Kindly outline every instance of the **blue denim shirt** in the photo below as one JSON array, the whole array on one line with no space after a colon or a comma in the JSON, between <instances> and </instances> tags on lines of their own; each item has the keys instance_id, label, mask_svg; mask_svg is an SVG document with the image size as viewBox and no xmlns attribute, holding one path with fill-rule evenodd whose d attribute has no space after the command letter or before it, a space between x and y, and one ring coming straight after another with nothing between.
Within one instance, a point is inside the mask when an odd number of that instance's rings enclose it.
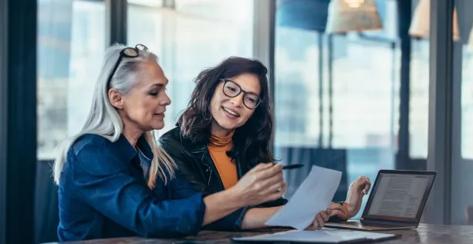
<instances>
[{"instance_id":1,"label":"blue denim shirt","mask_svg":"<svg viewBox=\"0 0 473 244\"><path fill-rule=\"evenodd\" d=\"M191 186L183 177L178 175L165 184L162 180L158 179L156 188L150 190L147 186L146 178L153 155L147 142L142 138L137 142L138 151L132 147L123 135L116 142L112 142L98 135L86 134L77 139L70 148L67 154L67 159L61 174L58 192L59 202L59 223L57 231L59 240L64 241L139 235L147 237L166 237L196 234L201 227L205 210L202 194L193 190Z\"/></svg>"}]
</instances>

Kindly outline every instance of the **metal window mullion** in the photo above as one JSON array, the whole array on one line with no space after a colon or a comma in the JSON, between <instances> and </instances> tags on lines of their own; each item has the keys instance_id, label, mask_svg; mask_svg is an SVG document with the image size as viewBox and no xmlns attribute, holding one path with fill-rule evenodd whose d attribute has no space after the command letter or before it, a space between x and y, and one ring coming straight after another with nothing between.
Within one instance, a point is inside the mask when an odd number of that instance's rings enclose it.
<instances>
[{"instance_id":1,"label":"metal window mullion","mask_svg":"<svg viewBox=\"0 0 473 244\"><path fill-rule=\"evenodd\" d=\"M410 87L410 70L411 48L411 38L409 35L408 31L411 24L412 16L412 0L403 0L398 2L398 6L399 32L401 55L400 80L400 89L399 94L400 98L399 115L398 150L396 156L396 169L402 169L411 168L409 151L410 151L409 125Z\"/></svg>"},{"instance_id":2,"label":"metal window mullion","mask_svg":"<svg viewBox=\"0 0 473 244\"><path fill-rule=\"evenodd\" d=\"M319 126L318 141L317 145L320 149L324 147L324 98L324 69L323 71L324 65L324 34L320 32L316 32L317 37L318 57L318 70L317 68L318 74L318 99L319 105L318 103Z\"/></svg>"},{"instance_id":3,"label":"metal window mullion","mask_svg":"<svg viewBox=\"0 0 473 244\"><path fill-rule=\"evenodd\" d=\"M106 42L106 46L112 45L118 43L126 45L127 43L127 0L105 0L106 12Z\"/></svg>"},{"instance_id":4,"label":"metal window mullion","mask_svg":"<svg viewBox=\"0 0 473 244\"><path fill-rule=\"evenodd\" d=\"M1 179L0 201L1 201L2 234L1 241L5 243L32 243L34 235L33 225L34 221L34 184L36 168L36 148L37 144L36 121L36 77L37 1L23 0L3 0L1 4L1 41L0 60L1 69L0 128Z\"/></svg>"},{"instance_id":5,"label":"metal window mullion","mask_svg":"<svg viewBox=\"0 0 473 244\"><path fill-rule=\"evenodd\" d=\"M253 8L253 57L261 61L268 69L269 92L270 94L270 105L272 110L273 122L273 134L274 132L277 121L275 121L275 70L274 72L275 64L275 42L276 0L260 0L254 1ZM274 146L274 139L272 137L270 145Z\"/></svg>"},{"instance_id":6,"label":"metal window mullion","mask_svg":"<svg viewBox=\"0 0 473 244\"><path fill-rule=\"evenodd\" d=\"M8 23L8 1L0 0L0 33L5 33L0 36L0 107L0 216L6 216L6 188L7 166L7 116L7 94L8 96L7 88L7 61L8 49L7 45L8 35L7 29ZM6 243L6 220L4 217L0 217L0 243Z\"/></svg>"},{"instance_id":7,"label":"metal window mullion","mask_svg":"<svg viewBox=\"0 0 473 244\"><path fill-rule=\"evenodd\" d=\"M429 73L430 77L429 88L428 154L427 165L428 169L437 171L437 178L431 195L429 201L429 207L426 213L426 221L434 223L450 224L451 211L451 190L452 154L452 146L453 96L453 78L452 74L453 66L453 49L452 32L453 0L434 0L431 2L430 31L430 60Z\"/></svg>"},{"instance_id":8,"label":"metal window mullion","mask_svg":"<svg viewBox=\"0 0 473 244\"><path fill-rule=\"evenodd\" d=\"M268 74L270 89L270 94L273 100L272 103L274 103L274 66L275 62L274 58L275 44L275 15L276 7L275 0L260 0L258 1L254 1L253 18L254 18L253 31L253 57L261 61L268 69Z\"/></svg>"}]
</instances>

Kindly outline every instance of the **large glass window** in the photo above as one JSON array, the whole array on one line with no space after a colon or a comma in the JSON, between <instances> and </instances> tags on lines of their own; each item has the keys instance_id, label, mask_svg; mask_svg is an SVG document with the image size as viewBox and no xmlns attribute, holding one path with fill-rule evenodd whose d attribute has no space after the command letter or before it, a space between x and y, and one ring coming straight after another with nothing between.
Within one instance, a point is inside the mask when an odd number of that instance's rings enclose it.
<instances>
[{"instance_id":1,"label":"large glass window","mask_svg":"<svg viewBox=\"0 0 473 244\"><path fill-rule=\"evenodd\" d=\"M333 50L342 49L334 60L333 82L334 96L334 122L333 129L334 133L333 146L337 148L348 148L348 165L349 179L353 180L360 175L369 175L371 179L375 178L377 171L382 168L394 168L394 154L397 148L396 139L398 129L399 87L399 50L394 40L371 39L366 36L349 36L336 36L341 40Z\"/></svg>"},{"instance_id":2,"label":"large glass window","mask_svg":"<svg viewBox=\"0 0 473 244\"><path fill-rule=\"evenodd\" d=\"M199 72L208 67L213 66L230 56L252 57L253 53L252 47L253 41L253 0L234 1L230 0L177 0L170 4L156 3L152 5L138 1L129 1L128 14L128 43L132 45L138 43L143 43L159 56L159 61L170 81L168 89L172 102L167 111L165 128L161 133L174 127L178 117L186 106L189 100L194 85L193 80Z\"/></svg>"},{"instance_id":3,"label":"large glass window","mask_svg":"<svg viewBox=\"0 0 473 244\"><path fill-rule=\"evenodd\" d=\"M55 157L57 147L65 138L78 132L83 124L89 108L95 82L102 62L105 45L105 8L103 2L71 0L38 0L38 7L38 135L38 159L51 159Z\"/></svg>"},{"instance_id":4,"label":"large glass window","mask_svg":"<svg viewBox=\"0 0 473 244\"><path fill-rule=\"evenodd\" d=\"M278 158L296 163L325 166L343 171L345 179L337 193L345 193L349 182L364 174L374 180L379 169L394 168L394 155L397 149L397 138L399 115L399 82L400 54L396 34L396 23L397 7L395 1L377 1L377 7L382 19L384 28L380 31L354 32L339 34L326 34L325 30L328 1L289 1L279 0L277 4L275 66L275 111L276 125L275 145ZM298 173L296 177L289 176L289 185L288 194L291 195L305 175ZM339 200L346 195L338 194ZM307 16L302 19L297 16Z\"/></svg>"},{"instance_id":5,"label":"large glass window","mask_svg":"<svg viewBox=\"0 0 473 244\"><path fill-rule=\"evenodd\" d=\"M462 158L473 160L473 127L471 126L473 123L473 27L470 32L471 34L465 37L465 44L462 49L463 49L462 66L463 67L462 71L461 104L462 102L461 111L462 109L461 122L461 150Z\"/></svg>"},{"instance_id":6,"label":"large glass window","mask_svg":"<svg viewBox=\"0 0 473 244\"><path fill-rule=\"evenodd\" d=\"M412 42L410 68L410 94L409 119L410 145L409 152L411 158L427 158L428 142L428 107L429 85L429 41L425 39L412 38Z\"/></svg>"},{"instance_id":7,"label":"large glass window","mask_svg":"<svg viewBox=\"0 0 473 244\"><path fill-rule=\"evenodd\" d=\"M410 72L409 85L409 157L416 159L427 159L428 139L428 106L429 84L429 39L430 21L429 17L430 7L429 0L413 0L411 8L413 14L409 31L411 38Z\"/></svg>"},{"instance_id":8,"label":"large glass window","mask_svg":"<svg viewBox=\"0 0 473 244\"><path fill-rule=\"evenodd\" d=\"M453 123L452 130L453 140L452 145L445 145L452 147L453 156L452 169L452 183L451 190L452 194L451 215L451 220L453 224L473 224L473 193L470 189L472 184L471 177L473 174L473 130L471 125L473 124L473 13L471 10L473 7L473 1L465 0L455 0L455 5L458 11L458 21L460 33L460 38L454 43L453 56L453 107Z\"/></svg>"}]
</instances>

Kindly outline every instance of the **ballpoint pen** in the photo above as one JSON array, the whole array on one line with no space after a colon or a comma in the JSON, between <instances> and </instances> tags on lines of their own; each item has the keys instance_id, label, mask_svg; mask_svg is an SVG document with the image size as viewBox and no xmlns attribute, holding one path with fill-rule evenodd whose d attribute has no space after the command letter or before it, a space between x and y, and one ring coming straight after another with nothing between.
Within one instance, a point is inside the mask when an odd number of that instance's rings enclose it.
<instances>
[{"instance_id":1,"label":"ballpoint pen","mask_svg":"<svg viewBox=\"0 0 473 244\"><path fill-rule=\"evenodd\" d=\"M300 168L304 166L303 164L292 164L288 165L284 165L282 168L283 170L296 169Z\"/></svg>"}]
</instances>

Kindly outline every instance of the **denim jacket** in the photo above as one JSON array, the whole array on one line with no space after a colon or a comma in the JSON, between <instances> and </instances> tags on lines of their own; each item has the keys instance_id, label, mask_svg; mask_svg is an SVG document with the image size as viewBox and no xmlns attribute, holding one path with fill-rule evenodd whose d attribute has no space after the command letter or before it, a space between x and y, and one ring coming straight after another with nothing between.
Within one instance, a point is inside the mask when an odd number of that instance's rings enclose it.
<instances>
[{"instance_id":1,"label":"denim jacket","mask_svg":"<svg viewBox=\"0 0 473 244\"><path fill-rule=\"evenodd\" d=\"M64 241L139 235L146 237L169 237L196 234L201 227L205 210L202 194L193 190L190 184L181 176L177 175L165 184L162 179L158 179L155 189L150 190L147 185L147 179L148 171L153 155L149 146L143 137L138 140L136 151L123 135L115 142L111 142L103 137L98 135L86 134L77 139L69 149L66 161L60 179L58 191L59 203L59 216L60 220L57 231L59 240Z\"/></svg>"}]
</instances>

